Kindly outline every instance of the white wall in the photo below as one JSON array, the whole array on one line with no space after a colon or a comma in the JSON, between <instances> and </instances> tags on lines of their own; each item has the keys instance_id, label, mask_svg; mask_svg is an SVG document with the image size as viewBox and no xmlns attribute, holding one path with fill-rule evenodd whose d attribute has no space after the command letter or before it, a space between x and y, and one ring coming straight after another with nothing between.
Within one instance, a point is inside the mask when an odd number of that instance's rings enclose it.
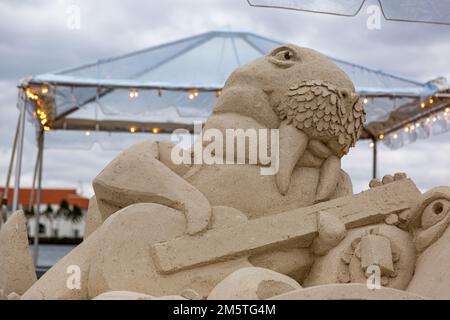
<instances>
[{"instance_id":1,"label":"white wall","mask_svg":"<svg viewBox=\"0 0 450 320\"><path fill-rule=\"evenodd\" d=\"M40 236L45 237L70 238L82 238L84 234L84 230L86 217L86 213L83 209L84 216L79 223L74 223L61 217L57 218L52 221L43 215L40 218L40 224L45 225L45 233L41 233ZM28 233L30 237L34 237L35 233L35 218L33 217L28 219ZM55 231L56 229L57 237Z\"/></svg>"}]
</instances>

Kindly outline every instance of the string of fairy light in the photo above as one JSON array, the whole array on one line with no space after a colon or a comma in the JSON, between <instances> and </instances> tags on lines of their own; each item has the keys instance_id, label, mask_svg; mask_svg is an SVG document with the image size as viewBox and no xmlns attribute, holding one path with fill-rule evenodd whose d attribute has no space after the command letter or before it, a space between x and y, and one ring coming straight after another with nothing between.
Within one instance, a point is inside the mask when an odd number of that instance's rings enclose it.
<instances>
[{"instance_id":1,"label":"string of fairy light","mask_svg":"<svg viewBox=\"0 0 450 320\"><path fill-rule=\"evenodd\" d=\"M399 138L400 134L411 134L423 126L429 128L437 121L444 120L448 123L450 122L450 106L442 110L436 112L432 110L435 103L435 97L429 97L428 99L420 101L419 106L421 110L426 111L428 107L430 110L429 114L418 119L403 124L398 128L392 131L379 133L376 140L384 140L387 136L391 136L395 140ZM44 100L40 97L45 97L50 91L49 85L46 84L39 87L28 88L24 89L27 98L35 102L36 104L36 110L34 115L39 121L44 131L51 131L51 126L49 116L45 109ZM201 91L197 89L186 90L187 98L189 100L195 100L200 96ZM130 99L138 99L140 96L140 91L136 88L130 88L128 94ZM134 125L128 128L129 133L145 132L147 131ZM158 134L161 133L161 128L154 127L148 131L154 134ZM156 92L160 98L163 94L163 90L159 87ZM216 90L215 95L217 98L221 96L222 90ZM368 104L370 99L366 96L363 100L364 104ZM91 136L91 130L87 130L84 135ZM370 142L370 147L374 147L374 141Z\"/></svg>"},{"instance_id":2,"label":"string of fairy light","mask_svg":"<svg viewBox=\"0 0 450 320\"><path fill-rule=\"evenodd\" d=\"M393 140L397 140L401 134L413 134L419 129L423 127L430 129L434 123L442 120L447 122L445 123L450 123L450 107L446 107L443 109L436 111L432 110L436 99L435 97L429 97L428 99L420 101L419 108L425 112L429 108L428 114L419 117L413 120L407 121L394 130L390 130L389 132L382 132L378 134L378 140L385 140L389 135ZM364 104L367 104L369 102L368 98L364 98ZM369 145L371 148L375 146L373 140Z\"/></svg>"},{"instance_id":3,"label":"string of fairy light","mask_svg":"<svg viewBox=\"0 0 450 320\"><path fill-rule=\"evenodd\" d=\"M197 98L200 94L200 90L196 89L192 89L187 92L187 96L189 100L193 100ZM139 98L139 90L133 88L129 90L129 96L132 100L133 99ZM133 126L129 128L130 133L135 133L139 131L137 127ZM153 134L157 134L161 132L161 128L152 128L151 131ZM221 96L222 91L220 90L215 90L215 95L217 98ZM157 91L159 97L161 97L163 93L162 89L159 88Z\"/></svg>"},{"instance_id":4,"label":"string of fairy light","mask_svg":"<svg viewBox=\"0 0 450 320\"><path fill-rule=\"evenodd\" d=\"M38 118L41 124L44 131L49 131L52 129L51 128L48 124L49 121L47 112L45 110L43 103L38 94L32 91L30 87L25 89L25 94L27 98L33 101L35 101L37 107L34 116ZM40 92L42 95L46 95L49 91L49 87L45 85L41 87Z\"/></svg>"},{"instance_id":5,"label":"string of fairy light","mask_svg":"<svg viewBox=\"0 0 450 320\"><path fill-rule=\"evenodd\" d=\"M51 129L49 118L44 106L43 99L40 97L47 95L49 91L49 85L43 85L39 89L34 87L32 88L29 87L24 89L25 94L28 99L34 101L36 104L36 110L34 113L35 118L37 118L41 124L44 131L50 131ZM192 89L187 91L187 97L189 100L193 100L200 96L200 90L196 89ZM130 99L135 99L139 98L139 89L131 88L128 94ZM131 133L146 132L136 126L130 126L128 130ZM157 134L161 133L161 128L155 127L150 129L150 133ZM222 90L216 90L215 95L217 98L221 96ZM158 96L161 97L163 93L162 89L158 87L157 92ZM91 136L91 131L86 129L85 134L87 136Z\"/></svg>"}]
</instances>

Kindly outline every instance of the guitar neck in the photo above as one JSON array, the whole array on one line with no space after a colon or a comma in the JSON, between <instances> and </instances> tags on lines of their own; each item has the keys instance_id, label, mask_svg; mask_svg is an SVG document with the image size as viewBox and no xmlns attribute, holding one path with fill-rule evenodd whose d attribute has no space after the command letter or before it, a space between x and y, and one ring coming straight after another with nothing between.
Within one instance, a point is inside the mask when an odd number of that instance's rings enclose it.
<instances>
[{"instance_id":1,"label":"guitar neck","mask_svg":"<svg viewBox=\"0 0 450 320\"><path fill-rule=\"evenodd\" d=\"M192 236L186 236L153 245L152 250L153 258L158 271L165 274L172 273L191 268L259 253L273 248L292 245L299 247L308 247L318 234L317 221L318 212L325 212L333 215L340 219L348 229L382 222L388 215L397 214L414 206L421 193L410 179L405 180L397 181L350 196L340 198L314 205L256 219L231 227L210 230L200 235Z\"/></svg>"}]
</instances>

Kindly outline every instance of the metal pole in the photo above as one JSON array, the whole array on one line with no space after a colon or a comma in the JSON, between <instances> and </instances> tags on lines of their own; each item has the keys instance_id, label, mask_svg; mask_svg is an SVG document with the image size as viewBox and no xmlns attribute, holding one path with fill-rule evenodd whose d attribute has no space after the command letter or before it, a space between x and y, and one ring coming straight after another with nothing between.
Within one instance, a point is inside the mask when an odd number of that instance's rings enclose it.
<instances>
[{"instance_id":1,"label":"metal pole","mask_svg":"<svg viewBox=\"0 0 450 320\"><path fill-rule=\"evenodd\" d=\"M17 122L16 129L10 159L4 190L2 196L0 207L0 214L1 212L0 221L0 228L5 219L6 219L7 211L8 197L10 180L11 178L14 161L16 150L20 120L20 115Z\"/></svg>"},{"instance_id":2,"label":"metal pole","mask_svg":"<svg viewBox=\"0 0 450 320\"><path fill-rule=\"evenodd\" d=\"M39 137L38 148L39 148L38 152L40 157L39 158L38 180L37 193L36 205L35 218L35 225L34 244L34 248L33 259L36 268L38 264L39 246L39 227L40 221L41 201L42 179L43 162L44 144L44 131L41 131Z\"/></svg>"},{"instance_id":3,"label":"metal pole","mask_svg":"<svg viewBox=\"0 0 450 320\"><path fill-rule=\"evenodd\" d=\"M38 144L38 150L35 165L32 183L30 193L28 210L29 210L30 213L31 211L34 206L34 202L35 196L34 197L35 188L40 161L40 156L41 150Z\"/></svg>"},{"instance_id":4,"label":"metal pole","mask_svg":"<svg viewBox=\"0 0 450 320\"><path fill-rule=\"evenodd\" d=\"M372 177L373 179L377 179L378 164L377 163L377 141L376 139L372 139L373 143L373 170Z\"/></svg>"},{"instance_id":5,"label":"metal pole","mask_svg":"<svg viewBox=\"0 0 450 320\"><path fill-rule=\"evenodd\" d=\"M12 212L14 212L18 209L19 205L19 192L20 188L21 168L23 152L24 132L25 128L26 110L26 99L22 93L20 96L21 98L19 103L20 109L19 125L17 147L17 153L15 171L14 191L13 198Z\"/></svg>"}]
</instances>

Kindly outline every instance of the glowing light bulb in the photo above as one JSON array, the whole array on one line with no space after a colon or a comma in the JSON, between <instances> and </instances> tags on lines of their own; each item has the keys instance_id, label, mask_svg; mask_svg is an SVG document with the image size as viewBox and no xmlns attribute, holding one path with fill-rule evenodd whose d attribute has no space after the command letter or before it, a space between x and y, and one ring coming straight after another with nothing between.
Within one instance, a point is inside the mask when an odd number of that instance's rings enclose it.
<instances>
[{"instance_id":1,"label":"glowing light bulb","mask_svg":"<svg viewBox=\"0 0 450 320\"><path fill-rule=\"evenodd\" d=\"M364 98L363 103L366 104L369 102L368 98Z\"/></svg>"},{"instance_id":2,"label":"glowing light bulb","mask_svg":"<svg viewBox=\"0 0 450 320\"><path fill-rule=\"evenodd\" d=\"M43 94L47 94L49 90L48 87L44 86L43 86L41 90L41 91Z\"/></svg>"},{"instance_id":3,"label":"glowing light bulb","mask_svg":"<svg viewBox=\"0 0 450 320\"><path fill-rule=\"evenodd\" d=\"M33 100L37 100L38 98L38 96L33 93L30 88L27 88L26 90L26 94L29 99Z\"/></svg>"},{"instance_id":4,"label":"glowing light bulb","mask_svg":"<svg viewBox=\"0 0 450 320\"><path fill-rule=\"evenodd\" d=\"M52 129L48 126L45 126L43 127L44 131L49 131Z\"/></svg>"},{"instance_id":5,"label":"glowing light bulb","mask_svg":"<svg viewBox=\"0 0 450 320\"><path fill-rule=\"evenodd\" d=\"M160 131L160 129L158 128L153 128L152 131L153 134L158 134Z\"/></svg>"},{"instance_id":6,"label":"glowing light bulb","mask_svg":"<svg viewBox=\"0 0 450 320\"><path fill-rule=\"evenodd\" d=\"M393 137L395 139L399 138L398 137L398 134L394 134Z\"/></svg>"},{"instance_id":7,"label":"glowing light bulb","mask_svg":"<svg viewBox=\"0 0 450 320\"><path fill-rule=\"evenodd\" d=\"M188 97L190 100L193 100L195 97L193 93L190 93Z\"/></svg>"},{"instance_id":8,"label":"glowing light bulb","mask_svg":"<svg viewBox=\"0 0 450 320\"><path fill-rule=\"evenodd\" d=\"M437 120L436 116L435 118L434 116L432 119L433 122L436 122Z\"/></svg>"},{"instance_id":9,"label":"glowing light bulb","mask_svg":"<svg viewBox=\"0 0 450 320\"><path fill-rule=\"evenodd\" d=\"M407 127L405 127L404 130L405 132L409 132L409 128Z\"/></svg>"},{"instance_id":10,"label":"glowing light bulb","mask_svg":"<svg viewBox=\"0 0 450 320\"><path fill-rule=\"evenodd\" d=\"M43 119L42 121L41 119L41 124L44 125L47 123L47 119Z\"/></svg>"},{"instance_id":11,"label":"glowing light bulb","mask_svg":"<svg viewBox=\"0 0 450 320\"><path fill-rule=\"evenodd\" d=\"M90 136L91 132L90 134L90 131L86 131L85 134L86 136Z\"/></svg>"},{"instance_id":12,"label":"glowing light bulb","mask_svg":"<svg viewBox=\"0 0 450 320\"><path fill-rule=\"evenodd\" d=\"M385 136L384 134L380 134L379 137L380 140L383 140Z\"/></svg>"},{"instance_id":13,"label":"glowing light bulb","mask_svg":"<svg viewBox=\"0 0 450 320\"><path fill-rule=\"evenodd\" d=\"M421 101L420 106L422 109L425 108L426 104L425 102L422 102Z\"/></svg>"},{"instance_id":14,"label":"glowing light bulb","mask_svg":"<svg viewBox=\"0 0 450 320\"><path fill-rule=\"evenodd\" d=\"M199 91L197 90L194 91L194 95L196 98L199 94Z\"/></svg>"},{"instance_id":15,"label":"glowing light bulb","mask_svg":"<svg viewBox=\"0 0 450 320\"><path fill-rule=\"evenodd\" d=\"M418 128L420 127L420 123L416 123L415 125L417 129Z\"/></svg>"},{"instance_id":16,"label":"glowing light bulb","mask_svg":"<svg viewBox=\"0 0 450 320\"><path fill-rule=\"evenodd\" d=\"M410 126L410 131L411 131L415 130L415 126L413 125Z\"/></svg>"},{"instance_id":17,"label":"glowing light bulb","mask_svg":"<svg viewBox=\"0 0 450 320\"><path fill-rule=\"evenodd\" d=\"M136 132L136 128L134 127L132 127L129 129L131 133L135 133Z\"/></svg>"},{"instance_id":18,"label":"glowing light bulb","mask_svg":"<svg viewBox=\"0 0 450 320\"><path fill-rule=\"evenodd\" d=\"M222 91L221 90L217 90L215 93L216 98L217 97L220 97L222 93Z\"/></svg>"},{"instance_id":19,"label":"glowing light bulb","mask_svg":"<svg viewBox=\"0 0 450 320\"><path fill-rule=\"evenodd\" d=\"M370 148L373 148L374 147L374 143L372 142L369 144Z\"/></svg>"},{"instance_id":20,"label":"glowing light bulb","mask_svg":"<svg viewBox=\"0 0 450 320\"><path fill-rule=\"evenodd\" d=\"M130 98L137 98L139 95L139 91L135 89L131 89L129 94Z\"/></svg>"},{"instance_id":21,"label":"glowing light bulb","mask_svg":"<svg viewBox=\"0 0 450 320\"><path fill-rule=\"evenodd\" d=\"M432 104L434 103L434 99L433 98L429 98L429 103Z\"/></svg>"}]
</instances>

